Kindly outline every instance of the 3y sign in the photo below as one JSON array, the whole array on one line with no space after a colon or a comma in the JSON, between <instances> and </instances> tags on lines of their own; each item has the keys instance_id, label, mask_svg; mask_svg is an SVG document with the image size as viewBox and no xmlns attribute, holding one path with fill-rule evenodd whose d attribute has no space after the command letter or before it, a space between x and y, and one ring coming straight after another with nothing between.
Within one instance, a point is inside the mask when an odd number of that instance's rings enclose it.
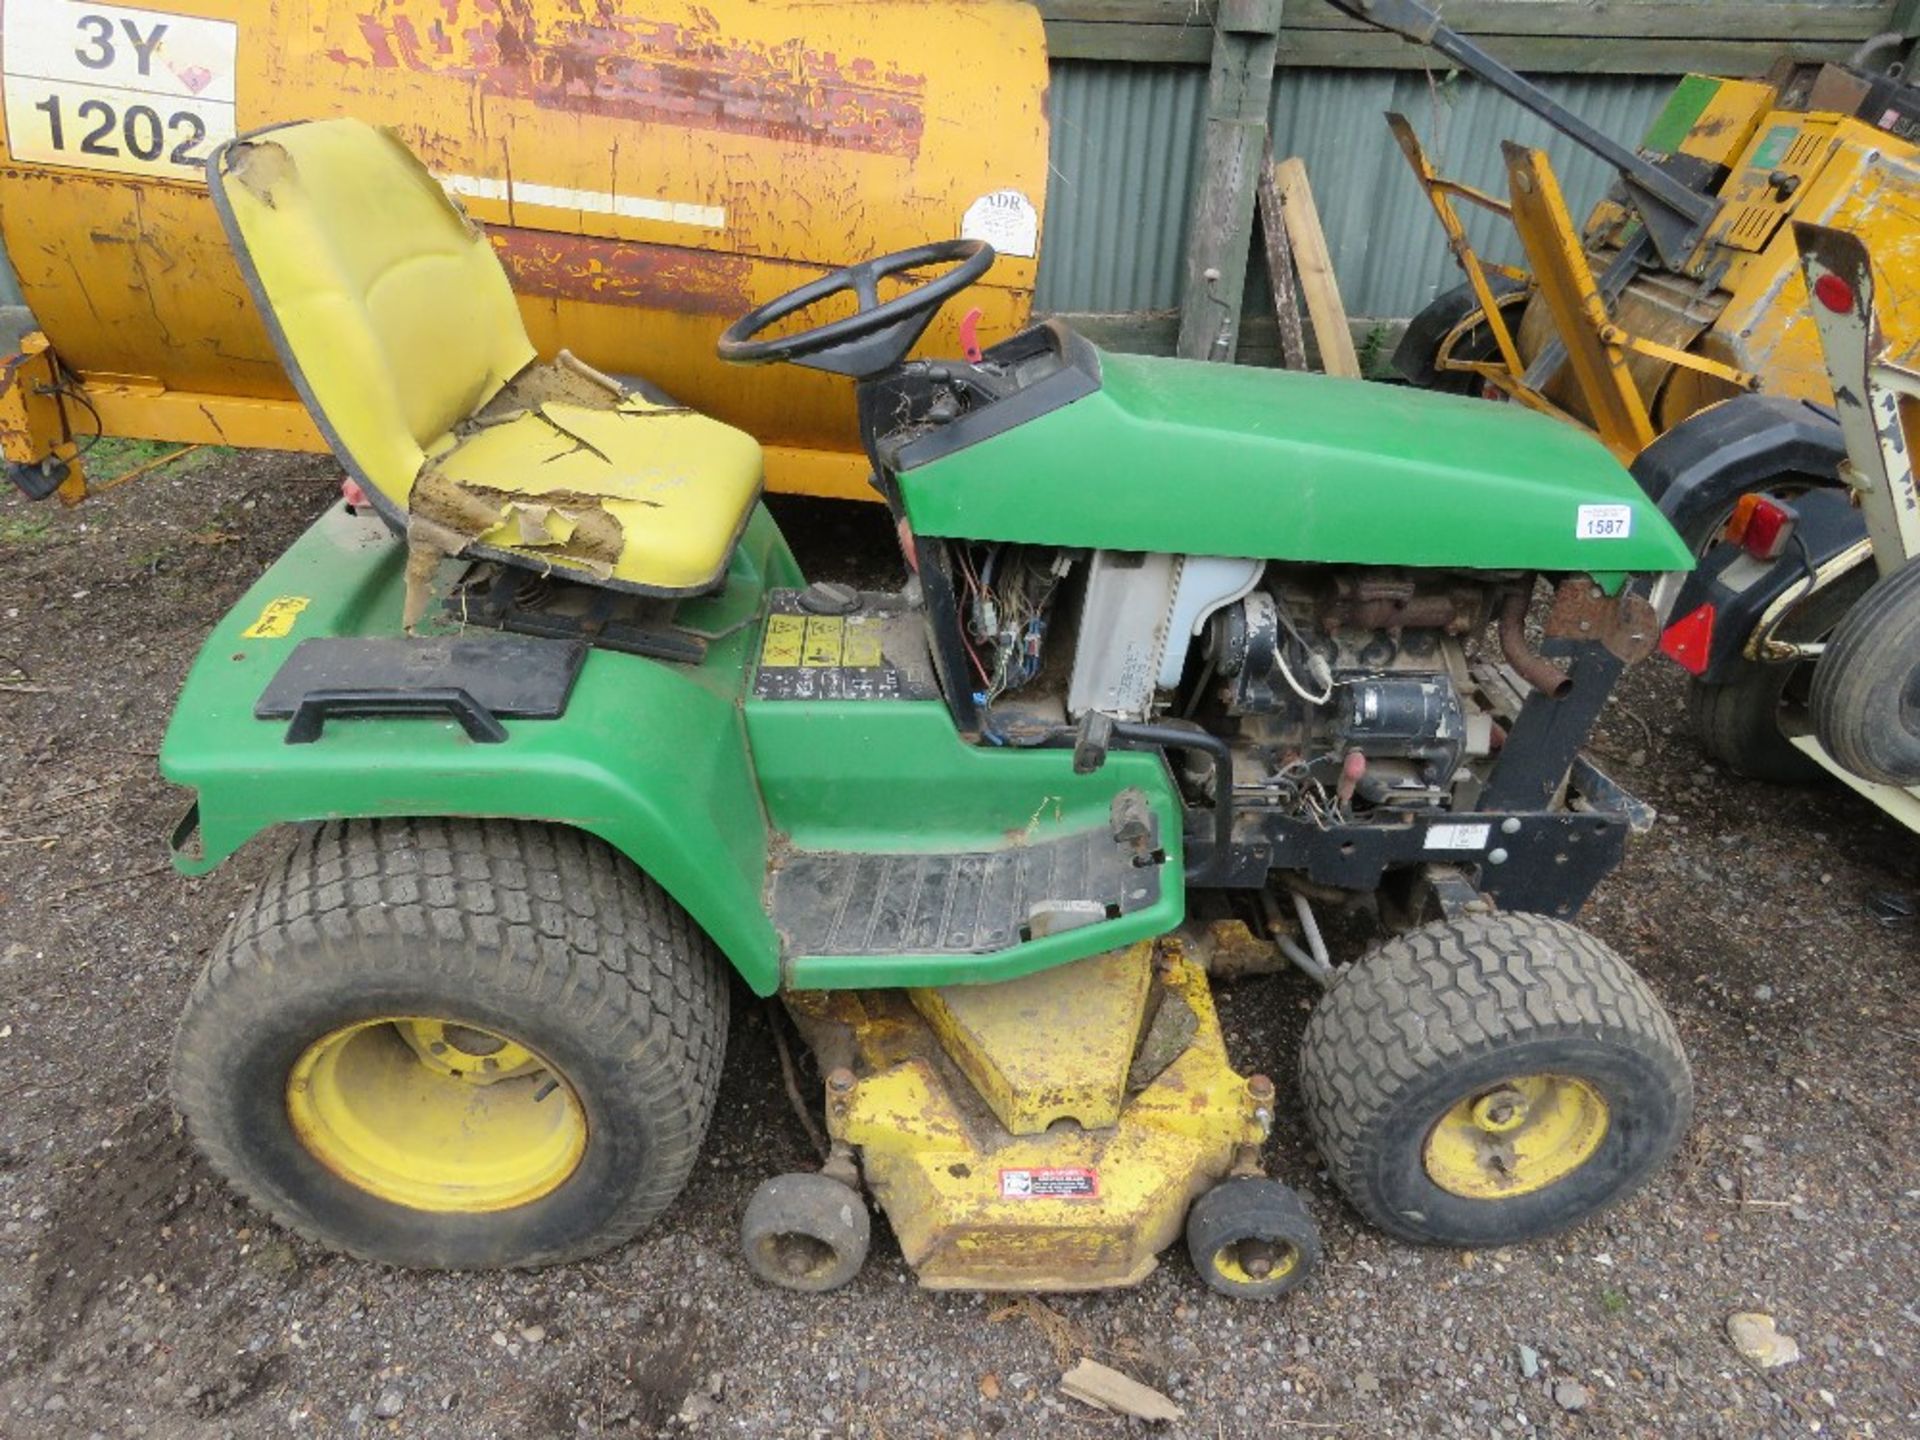
<instances>
[{"instance_id":1,"label":"3y sign","mask_svg":"<svg viewBox=\"0 0 1920 1440\"><path fill-rule=\"evenodd\" d=\"M8 144L13 160L198 181L208 150L234 133L236 25L231 22L70 0L0 0L0 40L4 45L4 92Z\"/></svg>"},{"instance_id":2,"label":"3y sign","mask_svg":"<svg viewBox=\"0 0 1920 1440\"><path fill-rule=\"evenodd\" d=\"M88 12L80 16L77 22L79 29L90 33L90 44L76 50L76 57L82 65L94 70L108 70L113 68L117 53L114 21L109 16ZM154 51L167 28L166 22L155 22L143 37L139 21L124 15L119 18L119 24L132 48L137 70L141 77L151 77Z\"/></svg>"}]
</instances>

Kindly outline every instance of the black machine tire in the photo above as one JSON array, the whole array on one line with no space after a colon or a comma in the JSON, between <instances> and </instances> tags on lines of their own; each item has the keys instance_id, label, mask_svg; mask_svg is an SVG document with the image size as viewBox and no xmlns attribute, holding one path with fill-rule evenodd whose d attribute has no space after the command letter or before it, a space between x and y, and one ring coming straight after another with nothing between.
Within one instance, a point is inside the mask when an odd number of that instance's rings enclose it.
<instances>
[{"instance_id":1,"label":"black machine tire","mask_svg":"<svg viewBox=\"0 0 1920 1440\"><path fill-rule=\"evenodd\" d=\"M632 1238L671 1205L690 1174L714 1107L727 1032L729 978L706 936L656 884L600 840L566 829L519 822L407 820L329 823L303 834L282 863L243 905L192 991L177 1033L173 1070L175 1101L212 1166L262 1209L307 1238L365 1259L440 1270L539 1266L581 1258ZM416 1208L342 1177L294 1129L290 1077L330 1037L403 1024L391 1017L430 1016L507 1037L546 1064L532 1077L552 1085L530 1097L543 1102L558 1086L585 1130L575 1157L544 1194L499 1208Z\"/></svg>"},{"instance_id":2,"label":"black machine tire","mask_svg":"<svg viewBox=\"0 0 1920 1440\"><path fill-rule=\"evenodd\" d=\"M1204 1282L1217 1292L1238 1299L1272 1300L1299 1288L1319 1264L1322 1254L1318 1228L1295 1192L1279 1182L1259 1177L1234 1177L1203 1193L1189 1210L1185 1233L1189 1256ZM1270 1269L1249 1272L1241 1248L1251 1242L1262 1246L1261 1258Z\"/></svg>"},{"instance_id":3,"label":"black machine tire","mask_svg":"<svg viewBox=\"0 0 1920 1440\"><path fill-rule=\"evenodd\" d=\"M1893 786L1920 785L1920 560L1910 560L1900 569L1880 578L1841 620L1815 666L1810 707L1816 733L1831 756L1852 773Z\"/></svg>"},{"instance_id":4,"label":"black machine tire","mask_svg":"<svg viewBox=\"0 0 1920 1440\"><path fill-rule=\"evenodd\" d=\"M1807 784L1825 775L1818 763L1791 744L1780 727L1780 711L1788 705L1807 703L1814 670L1810 662L1768 663L1740 658L1733 662L1727 678L1711 683L1695 678L1688 685L1688 710L1695 736L1707 755L1741 776L1782 784ZM1781 628L1781 639L1814 640L1827 633L1847 612L1853 589L1839 584L1814 594Z\"/></svg>"},{"instance_id":5,"label":"black machine tire","mask_svg":"<svg viewBox=\"0 0 1920 1440\"><path fill-rule=\"evenodd\" d=\"M1531 914L1499 914L1437 921L1396 936L1341 973L1309 1019L1301 1055L1301 1082L1310 1129L1335 1182L1361 1215L1388 1233L1408 1241L1478 1247L1526 1241L1574 1225L1627 1195L1664 1164L1685 1132L1692 1108L1692 1082L1685 1054L1664 1010L1629 967L1601 941L1563 922ZM1432 1172L1432 1148L1443 1124L1464 1105L1478 1107L1523 1076L1574 1083L1603 1102L1604 1129L1573 1167L1534 1189L1487 1198L1443 1188Z\"/></svg>"},{"instance_id":6,"label":"black machine tire","mask_svg":"<svg viewBox=\"0 0 1920 1440\"><path fill-rule=\"evenodd\" d=\"M742 1249L750 1269L760 1279L774 1286L809 1293L822 1293L848 1284L864 1265L871 1243L871 1219L863 1198L854 1189L820 1172L799 1172L772 1177L757 1187L744 1212L741 1228Z\"/></svg>"},{"instance_id":7,"label":"black machine tire","mask_svg":"<svg viewBox=\"0 0 1920 1440\"><path fill-rule=\"evenodd\" d=\"M1439 347L1457 326L1482 307L1471 283L1463 282L1439 295L1413 317L1392 358L1393 369L1415 387L1459 394L1474 394L1478 388L1475 375L1439 370L1437 364ZM1482 325L1464 335L1456 352L1457 358L1479 360L1492 358L1498 351L1492 332ZM1525 287L1503 275L1491 274L1487 277L1498 301L1512 296L1517 301L1525 292Z\"/></svg>"},{"instance_id":8,"label":"black machine tire","mask_svg":"<svg viewBox=\"0 0 1920 1440\"><path fill-rule=\"evenodd\" d=\"M1708 756L1744 777L1782 784L1806 784L1823 774L1819 764L1792 745L1780 728L1779 715L1789 689L1799 682L1801 666L1741 660L1730 682L1709 684L1695 678L1688 683L1688 709L1695 736Z\"/></svg>"}]
</instances>

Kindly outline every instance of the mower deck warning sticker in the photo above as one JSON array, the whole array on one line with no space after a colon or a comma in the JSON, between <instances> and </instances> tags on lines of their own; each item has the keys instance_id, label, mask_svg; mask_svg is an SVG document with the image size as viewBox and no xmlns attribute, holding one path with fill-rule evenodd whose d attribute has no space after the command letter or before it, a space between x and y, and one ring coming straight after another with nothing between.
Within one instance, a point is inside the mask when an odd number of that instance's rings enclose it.
<instances>
[{"instance_id":1,"label":"mower deck warning sticker","mask_svg":"<svg viewBox=\"0 0 1920 1440\"><path fill-rule=\"evenodd\" d=\"M14 160L200 182L208 152L234 134L237 25L230 21L70 0L6 0L0 21L7 145Z\"/></svg>"},{"instance_id":2,"label":"mower deck warning sticker","mask_svg":"<svg viewBox=\"0 0 1920 1440\"><path fill-rule=\"evenodd\" d=\"M1099 1196L1098 1171L1085 1167L1046 1167L1042 1168L1006 1168L999 1171L1000 1194L1003 1199L1093 1199Z\"/></svg>"}]
</instances>

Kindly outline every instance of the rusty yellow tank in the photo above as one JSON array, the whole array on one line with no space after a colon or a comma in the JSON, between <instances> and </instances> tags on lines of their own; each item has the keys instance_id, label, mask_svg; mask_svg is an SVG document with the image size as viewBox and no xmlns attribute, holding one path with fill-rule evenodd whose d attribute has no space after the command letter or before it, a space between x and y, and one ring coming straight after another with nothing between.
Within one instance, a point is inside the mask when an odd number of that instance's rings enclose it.
<instances>
[{"instance_id":1,"label":"rusty yellow tank","mask_svg":"<svg viewBox=\"0 0 1920 1440\"><path fill-rule=\"evenodd\" d=\"M0 0L0 233L38 333L0 378L0 441L10 462L35 462L93 434L324 450L280 367L222 237L200 170L206 153L227 135L283 120L347 113L394 129L491 233L542 353L566 346L601 369L641 375L764 441L771 488L834 496L864 493L849 388L795 367L739 371L717 362L713 342L729 320L828 266L960 233L992 240L1002 258L974 295L984 336L1003 335L1027 320L1043 217L1047 154L1045 45L1036 11L1010 0L822 4L801 0L642 0L620 7L584 0L170 0L141 8L60 0ZM954 350L957 307L925 343Z\"/></svg>"}]
</instances>

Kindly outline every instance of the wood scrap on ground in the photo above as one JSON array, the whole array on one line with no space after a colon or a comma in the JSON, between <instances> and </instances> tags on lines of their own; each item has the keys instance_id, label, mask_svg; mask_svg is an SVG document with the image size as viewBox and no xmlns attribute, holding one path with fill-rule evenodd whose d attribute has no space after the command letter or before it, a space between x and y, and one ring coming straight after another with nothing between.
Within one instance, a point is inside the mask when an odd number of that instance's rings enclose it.
<instances>
[{"instance_id":1,"label":"wood scrap on ground","mask_svg":"<svg viewBox=\"0 0 1920 1440\"><path fill-rule=\"evenodd\" d=\"M1184 1418L1184 1410L1162 1393L1098 1362L1084 1358L1061 1378L1060 1389L1064 1394L1101 1409L1153 1422L1177 1421Z\"/></svg>"}]
</instances>

